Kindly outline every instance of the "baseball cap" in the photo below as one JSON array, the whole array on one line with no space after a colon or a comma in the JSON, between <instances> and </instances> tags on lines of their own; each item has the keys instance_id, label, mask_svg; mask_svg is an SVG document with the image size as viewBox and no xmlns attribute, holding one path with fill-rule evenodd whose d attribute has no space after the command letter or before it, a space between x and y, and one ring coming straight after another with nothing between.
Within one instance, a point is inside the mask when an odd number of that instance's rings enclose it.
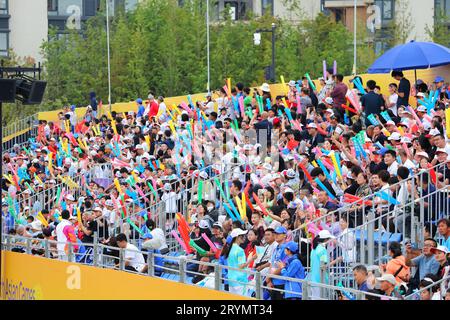
<instances>
[{"instance_id":1,"label":"baseball cap","mask_svg":"<svg viewBox=\"0 0 450 320\"><path fill-rule=\"evenodd\" d=\"M325 98L325 103L329 104L333 104L333 99L330 97Z\"/></svg>"},{"instance_id":2,"label":"baseball cap","mask_svg":"<svg viewBox=\"0 0 450 320\"><path fill-rule=\"evenodd\" d=\"M327 112L331 114L332 115L334 115L334 111L331 109L326 109L325 112Z\"/></svg>"},{"instance_id":3,"label":"baseball cap","mask_svg":"<svg viewBox=\"0 0 450 320\"><path fill-rule=\"evenodd\" d=\"M379 150L374 153L380 155L384 156L384 155L389 149L385 147L384 147Z\"/></svg>"},{"instance_id":4,"label":"baseball cap","mask_svg":"<svg viewBox=\"0 0 450 320\"><path fill-rule=\"evenodd\" d=\"M274 232L274 233L279 234L287 234L287 231L285 227L281 226L280 226L276 228Z\"/></svg>"},{"instance_id":5,"label":"baseball cap","mask_svg":"<svg viewBox=\"0 0 450 320\"><path fill-rule=\"evenodd\" d=\"M171 186L170 183L165 183L164 186L164 190L169 191L173 188Z\"/></svg>"},{"instance_id":6,"label":"baseball cap","mask_svg":"<svg viewBox=\"0 0 450 320\"><path fill-rule=\"evenodd\" d=\"M429 155L425 152L422 151L415 154L418 156L421 156L426 158L429 159Z\"/></svg>"},{"instance_id":7,"label":"baseball cap","mask_svg":"<svg viewBox=\"0 0 450 320\"><path fill-rule=\"evenodd\" d=\"M429 250L433 253L437 253L435 252L438 251L445 253L443 254L448 254L450 252L446 246L443 246L441 245L431 249Z\"/></svg>"},{"instance_id":8,"label":"baseball cap","mask_svg":"<svg viewBox=\"0 0 450 320\"><path fill-rule=\"evenodd\" d=\"M437 76L434 81L434 83L444 82L444 78L440 76Z\"/></svg>"},{"instance_id":9,"label":"baseball cap","mask_svg":"<svg viewBox=\"0 0 450 320\"><path fill-rule=\"evenodd\" d=\"M431 129L431 124L429 122L425 121L423 124L423 127L425 131L430 131Z\"/></svg>"},{"instance_id":10,"label":"baseball cap","mask_svg":"<svg viewBox=\"0 0 450 320\"><path fill-rule=\"evenodd\" d=\"M199 227L202 229L209 229L210 227L210 225L208 221L203 219L203 221L202 219L199 223Z\"/></svg>"},{"instance_id":11,"label":"baseball cap","mask_svg":"<svg viewBox=\"0 0 450 320\"><path fill-rule=\"evenodd\" d=\"M219 222L215 222L212 227L213 228L218 228L222 229L222 224Z\"/></svg>"},{"instance_id":12,"label":"baseball cap","mask_svg":"<svg viewBox=\"0 0 450 320\"><path fill-rule=\"evenodd\" d=\"M322 239L331 239L329 238L333 239L336 238L327 230L321 230L319 233L319 238Z\"/></svg>"},{"instance_id":13,"label":"baseball cap","mask_svg":"<svg viewBox=\"0 0 450 320\"><path fill-rule=\"evenodd\" d=\"M436 150L436 154L440 152L440 153L444 153L448 154L448 153L445 148L439 148Z\"/></svg>"},{"instance_id":14,"label":"baseball cap","mask_svg":"<svg viewBox=\"0 0 450 320\"><path fill-rule=\"evenodd\" d=\"M136 101L137 103L141 104L142 103L142 99L141 98L137 98Z\"/></svg>"},{"instance_id":15,"label":"baseball cap","mask_svg":"<svg viewBox=\"0 0 450 320\"><path fill-rule=\"evenodd\" d=\"M296 242L292 241L285 243L285 248L290 249L288 250L294 253L296 253L298 250L298 244Z\"/></svg>"},{"instance_id":16,"label":"baseball cap","mask_svg":"<svg viewBox=\"0 0 450 320\"><path fill-rule=\"evenodd\" d=\"M389 140L401 140L401 135L397 132L393 132L395 133L392 133L388 139Z\"/></svg>"},{"instance_id":17,"label":"baseball cap","mask_svg":"<svg viewBox=\"0 0 450 320\"><path fill-rule=\"evenodd\" d=\"M308 129L312 128L317 129L317 125L315 123L311 123L307 125L306 129Z\"/></svg>"},{"instance_id":18,"label":"baseball cap","mask_svg":"<svg viewBox=\"0 0 450 320\"><path fill-rule=\"evenodd\" d=\"M239 236L247 234L248 231L245 231L239 228L236 228L232 230L231 235L232 238L235 238Z\"/></svg>"},{"instance_id":19,"label":"baseball cap","mask_svg":"<svg viewBox=\"0 0 450 320\"><path fill-rule=\"evenodd\" d=\"M429 134L432 136L436 136L441 134L439 130L436 128L432 128L434 129L431 129Z\"/></svg>"},{"instance_id":20,"label":"baseball cap","mask_svg":"<svg viewBox=\"0 0 450 320\"><path fill-rule=\"evenodd\" d=\"M295 178L296 173L295 172L293 169L288 169L286 175L288 178Z\"/></svg>"},{"instance_id":21,"label":"baseball cap","mask_svg":"<svg viewBox=\"0 0 450 320\"><path fill-rule=\"evenodd\" d=\"M394 275L386 273L381 276L382 277L377 277L376 280L381 282L382 281L386 281L392 284L392 285L396 285L396 280L394 276Z\"/></svg>"},{"instance_id":22,"label":"baseball cap","mask_svg":"<svg viewBox=\"0 0 450 320\"><path fill-rule=\"evenodd\" d=\"M417 112L427 112L427 108L425 106L421 105L417 107Z\"/></svg>"},{"instance_id":23,"label":"baseball cap","mask_svg":"<svg viewBox=\"0 0 450 320\"><path fill-rule=\"evenodd\" d=\"M75 201L75 197L74 199L73 195L70 194L66 196L66 199L70 201Z\"/></svg>"},{"instance_id":24,"label":"baseball cap","mask_svg":"<svg viewBox=\"0 0 450 320\"><path fill-rule=\"evenodd\" d=\"M137 144L139 145L136 145L136 149L143 149L143 146L141 144Z\"/></svg>"},{"instance_id":25,"label":"baseball cap","mask_svg":"<svg viewBox=\"0 0 450 320\"><path fill-rule=\"evenodd\" d=\"M207 172L203 171L201 173L200 171L199 177L203 179L208 179L208 175Z\"/></svg>"},{"instance_id":26,"label":"baseball cap","mask_svg":"<svg viewBox=\"0 0 450 320\"><path fill-rule=\"evenodd\" d=\"M395 122L391 120L390 120L386 122L386 126L391 125L395 125Z\"/></svg>"}]
</instances>

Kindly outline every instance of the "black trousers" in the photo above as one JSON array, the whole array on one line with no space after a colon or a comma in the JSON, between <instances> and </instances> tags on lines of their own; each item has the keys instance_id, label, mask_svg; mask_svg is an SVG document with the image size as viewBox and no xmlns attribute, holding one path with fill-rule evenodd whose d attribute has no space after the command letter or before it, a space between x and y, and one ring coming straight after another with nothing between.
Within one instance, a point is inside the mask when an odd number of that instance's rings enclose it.
<instances>
[{"instance_id":1,"label":"black trousers","mask_svg":"<svg viewBox=\"0 0 450 320\"><path fill-rule=\"evenodd\" d=\"M270 294L271 300L283 300L284 298L284 292L283 292L276 290L270 290ZM274 285L274 288L277 289L283 290L284 288L284 284L280 285Z\"/></svg>"}]
</instances>

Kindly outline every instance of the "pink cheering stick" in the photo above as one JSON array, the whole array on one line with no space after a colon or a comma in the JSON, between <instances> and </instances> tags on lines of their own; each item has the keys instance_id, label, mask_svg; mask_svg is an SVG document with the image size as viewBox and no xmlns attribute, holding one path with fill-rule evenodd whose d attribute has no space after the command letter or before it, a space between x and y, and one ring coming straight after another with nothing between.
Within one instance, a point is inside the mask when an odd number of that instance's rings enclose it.
<instances>
[{"instance_id":1,"label":"pink cheering stick","mask_svg":"<svg viewBox=\"0 0 450 320\"><path fill-rule=\"evenodd\" d=\"M144 198L145 202L148 202L149 201L147 197L145 197L145 195L142 189L136 184L135 187L141 197Z\"/></svg>"},{"instance_id":2,"label":"pink cheering stick","mask_svg":"<svg viewBox=\"0 0 450 320\"><path fill-rule=\"evenodd\" d=\"M237 141L238 144L242 144L241 140L239 138L234 130L232 128L232 132Z\"/></svg>"},{"instance_id":3,"label":"pink cheering stick","mask_svg":"<svg viewBox=\"0 0 450 320\"><path fill-rule=\"evenodd\" d=\"M409 106L408 105L408 109L413 116L417 122L418 125L421 126L423 125L420 119L417 115L413 108Z\"/></svg>"},{"instance_id":4,"label":"pink cheering stick","mask_svg":"<svg viewBox=\"0 0 450 320\"><path fill-rule=\"evenodd\" d=\"M183 109L189 113L192 113L193 112L184 101L182 103L181 101L181 106Z\"/></svg>"},{"instance_id":5,"label":"pink cheering stick","mask_svg":"<svg viewBox=\"0 0 450 320\"><path fill-rule=\"evenodd\" d=\"M239 103L240 110L241 112L241 116L244 117L245 115L244 104L244 100L243 96L240 96L238 101Z\"/></svg>"},{"instance_id":6,"label":"pink cheering stick","mask_svg":"<svg viewBox=\"0 0 450 320\"><path fill-rule=\"evenodd\" d=\"M191 252L192 251L188 249L185 243L184 243L174 229L171 233L172 235L182 247L186 253L186 254L190 254Z\"/></svg>"},{"instance_id":7,"label":"pink cheering stick","mask_svg":"<svg viewBox=\"0 0 450 320\"><path fill-rule=\"evenodd\" d=\"M204 232L202 235L203 238L208 244L215 254L218 250L219 250L209 238Z\"/></svg>"},{"instance_id":8,"label":"pink cheering stick","mask_svg":"<svg viewBox=\"0 0 450 320\"><path fill-rule=\"evenodd\" d=\"M299 93L296 95L297 105L297 113L300 114L302 113L302 109L301 102L300 98Z\"/></svg>"},{"instance_id":9,"label":"pink cheering stick","mask_svg":"<svg viewBox=\"0 0 450 320\"><path fill-rule=\"evenodd\" d=\"M231 95L228 89L228 86L226 85L224 85L223 88L226 93L228 97L231 97Z\"/></svg>"}]
</instances>

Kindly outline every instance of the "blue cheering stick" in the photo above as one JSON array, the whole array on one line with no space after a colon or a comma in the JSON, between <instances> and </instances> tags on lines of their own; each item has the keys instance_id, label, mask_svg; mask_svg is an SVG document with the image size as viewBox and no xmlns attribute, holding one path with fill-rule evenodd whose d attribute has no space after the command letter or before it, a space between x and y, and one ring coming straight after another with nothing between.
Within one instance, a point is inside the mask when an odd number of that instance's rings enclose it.
<instances>
[{"instance_id":1,"label":"blue cheering stick","mask_svg":"<svg viewBox=\"0 0 450 320\"><path fill-rule=\"evenodd\" d=\"M236 218L234 215L231 210L225 202L223 205L226 211L231 218L233 222L238 220Z\"/></svg>"},{"instance_id":2,"label":"blue cheering stick","mask_svg":"<svg viewBox=\"0 0 450 320\"><path fill-rule=\"evenodd\" d=\"M268 110L271 110L271 100L268 98L266 98L266 103Z\"/></svg>"},{"instance_id":3,"label":"blue cheering stick","mask_svg":"<svg viewBox=\"0 0 450 320\"><path fill-rule=\"evenodd\" d=\"M192 108L193 110L195 107L195 105L193 103L190 95L187 96L188 102Z\"/></svg>"},{"instance_id":4,"label":"blue cheering stick","mask_svg":"<svg viewBox=\"0 0 450 320\"><path fill-rule=\"evenodd\" d=\"M278 110L278 114L280 118L283 118L283 114L281 110L279 108Z\"/></svg>"},{"instance_id":5,"label":"blue cheering stick","mask_svg":"<svg viewBox=\"0 0 450 320\"><path fill-rule=\"evenodd\" d=\"M145 169L140 163L139 166L138 165L137 170L141 173L142 173L146 170Z\"/></svg>"},{"instance_id":6,"label":"blue cheering stick","mask_svg":"<svg viewBox=\"0 0 450 320\"><path fill-rule=\"evenodd\" d=\"M324 165L320 159L316 159L317 164L318 164L329 181L333 180L332 179L327 169Z\"/></svg>"},{"instance_id":7,"label":"blue cheering stick","mask_svg":"<svg viewBox=\"0 0 450 320\"><path fill-rule=\"evenodd\" d=\"M359 78L355 78L353 81L353 82L356 86L358 90L359 90L361 94L365 95L367 93L362 85L362 83L361 83Z\"/></svg>"},{"instance_id":8,"label":"blue cheering stick","mask_svg":"<svg viewBox=\"0 0 450 320\"><path fill-rule=\"evenodd\" d=\"M325 186L318 178L315 178L314 180L321 189L327 193L330 198L334 200L335 199L336 199L335 197Z\"/></svg>"},{"instance_id":9,"label":"blue cheering stick","mask_svg":"<svg viewBox=\"0 0 450 320\"><path fill-rule=\"evenodd\" d=\"M349 125L350 123L349 118L347 114L348 113L344 113L344 121L346 125Z\"/></svg>"},{"instance_id":10,"label":"blue cheering stick","mask_svg":"<svg viewBox=\"0 0 450 320\"><path fill-rule=\"evenodd\" d=\"M400 205L401 203L396 199L391 196L384 191L381 191L376 193L375 192L375 196L377 196L390 203L394 205Z\"/></svg>"},{"instance_id":11,"label":"blue cheering stick","mask_svg":"<svg viewBox=\"0 0 450 320\"><path fill-rule=\"evenodd\" d=\"M392 121L392 120L387 112L388 111L384 111L380 113L383 118L384 118L386 122L388 121Z\"/></svg>"},{"instance_id":12,"label":"blue cheering stick","mask_svg":"<svg viewBox=\"0 0 450 320\"><path fill-rule=\"evenodd\" d=\"M291 112L292 111L288 108L284 108L284 110L289 120L290 121L292 122L293 120Z\"/></svg>"},{"instance_id":13,"label":"blue cheering stick","mask_svg":"<svg viewBox=\"0 0 450 320\"><path fill-rule=\"evenodd\" d=\"M322 153L323 153L328 156L329 155L331 151L326 150L322 148L321 149Z\"/></svg>"},{"instance_id":14,"label":"blue cheering stick","mask_svg":"<svg viewBox=\"0 0 450 320\"><path fill-rule=\"evenodd\" d=\"M371 114L366 118L368 118L372 125L376 126L380 124L379 123L377 119L375 118L373 114Z\"/></svg>"},{"instance_id":15,"label":"blue cheering stick","mask_svg":"<svg viewBox=\"0 0 450 320\"><path fill-rule=\"evenodd\" d=\"M156 171L156 169L153 165L152 161L148 161L148 164L153 171Z\"/></svg>"}]
</instances>

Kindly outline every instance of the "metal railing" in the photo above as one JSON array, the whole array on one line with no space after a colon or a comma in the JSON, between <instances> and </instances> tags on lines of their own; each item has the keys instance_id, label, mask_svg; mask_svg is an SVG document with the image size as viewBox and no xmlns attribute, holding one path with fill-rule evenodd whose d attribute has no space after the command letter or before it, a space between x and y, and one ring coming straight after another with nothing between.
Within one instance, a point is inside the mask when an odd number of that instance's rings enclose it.
<instances>
[{"instance_id":1,"label":"metal railing","mask_svg":"<svg viewBox=\"0 0 450 320\"><path fill-rule=\"evenodd\" d=\"M11 251L35 255L51 259L57 259L75 263L91 265L101 268L115 269L141 275L154 276L189 285L195 285L226 292L237 293L232 290L226 290L225 283L243 286L240 295L260 299L264 299L269 291L278 291L284 294L292 294L304 300L325 299L340 299L339 296L348 296L352 294L355 299L365 299L368 295L386 300L396 300L396 298L365 292L359 290L309 281L308 278L302 279L271 275L270 278L301 284L301 291L297 290L279 289L267 286L265 278L260 272L249 269L239 269L216 263L199 261L185 256L178 256L163 255L153 252L137 251L143 258L140 263L135 264L139 271L129 265L125 258L126 249L104 245L96 242L92 243L66 243L45 239L38 239L2 234L2 250ZM240 272L247 275L245 282L235 280L231 281L224 275L223 270ZM66 249L58 251L58 244L68 245ZM193 277L199 276L197 283L193 283ZM198 268L192 268L192 266L197 264ZM315 290L311 288L318 288L321 290ZM314 294L320 292L318 296Z\"/></svg>"},{"instance_id":2,"label":"metal railing","mask_svg":"<svg viewBox=\"0 0 450 320\"><path fill-rule=\"evenodd\" d=\"M391 242L410 242L418 247L422 247L425 238L424 227L426 223L430 223L431 233L436 232L437 226L432 225L443 217L448 217L450 212L449 185L445 180L439 183L439 189L432 186L430 174L421 172L388 188L403 193L404 200L401 204L391 205L386 204L381 206L373 201L378 199L374 193L362 199L366 201L372 201L372 206L367 205L363 201L362 205L349 205L315 219L309 224L295 230L294 233L298 238L300 248L302 239L310 242L309 232L316 232L320 229L326 229L336 236L336 240L331 242L327 249L332 260L338 258L342 261L328 267L331 284L343 283L350 286L349 275L356 264L367 264L371 265L385 263L389 260L388 250ZM449 172L446 164L440 164L433 168L438 176L446 177ZM339 221L342 217L347 221L349 228L344 232L340 231ZM310 265L311 246L306 246L306 252L302 252L308 261L306 266Z\"/></svg>"},{"instance_id":3,"label":"metal railing","mask_svg":"<svg viewBox=\"0 0 450 320\"><path fill-rule=\"evenodd\" d=\"M22 148L27 142L29 138L37 136L38 120L38 114L34 114L18 120L9 124L3 128L2 133L2 153L10 152L15 144L17 144ZM8 141L3 141L6 137L11 137Z\"/></svg>"}]
</instances>

